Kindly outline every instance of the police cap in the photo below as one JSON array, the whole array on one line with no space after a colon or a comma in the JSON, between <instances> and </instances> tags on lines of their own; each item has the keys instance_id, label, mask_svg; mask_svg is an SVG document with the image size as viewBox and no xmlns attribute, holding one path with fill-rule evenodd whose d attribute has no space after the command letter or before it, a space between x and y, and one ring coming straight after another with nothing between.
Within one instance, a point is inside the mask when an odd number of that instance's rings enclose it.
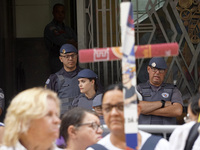
<instances>
[{"instance_id":1,"label":"police cap","mask_svg":"<svg viewBox=\"0 0 200 150\"><path fill-rule=\"evenodd\" d=\"M71 44L65 44L63 45L62 45L60 49L60 53L64 54L69 53L73 53L71 52L78 53L78 50Z\"/></svg>"},{"instance_id":2,"label":"police cap","mask_svg":"<svg viewBox=\"0 0 200 150\"><path fill-rule=\"evenodd\" d=\"M167 65L164 59L165 58L159 57L153 57L149 62L149 66L160 69L167 69Z\"/></svg>"},{"instance_id":3,"label":"police cap","mask_svg":"<svg viewBox=\"0 0 200 150\"><path fill-rule=\"evenodd\" d=\"M84 69L80 71L77 76L79 77L77 78L97 78L98 77L97 74L92 71L93 70L88 69Z\"/></svg>"},{"instance_id":4,"label":"police cap","mask_svg":"<svg viewBox=\"0 0 200 150\"><path fill-rule=\"evenodd\" d=\"M92 106L94 107L103 105L102 104L102 95L104 94L100 94L96 96L93 100L93 105Z\"/></svg>"}]
</instances>

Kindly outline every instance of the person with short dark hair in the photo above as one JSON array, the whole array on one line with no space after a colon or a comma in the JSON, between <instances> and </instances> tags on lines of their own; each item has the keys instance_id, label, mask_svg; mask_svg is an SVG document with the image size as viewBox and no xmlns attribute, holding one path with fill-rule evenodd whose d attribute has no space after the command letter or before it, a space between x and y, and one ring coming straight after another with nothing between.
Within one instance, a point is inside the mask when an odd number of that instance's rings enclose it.
<instances>
[{"instance_id":1,"label":"person with short dark hair","mask_svg":"<svg viewBox=\"0 0 200 150\"><path fill-rule=\"evenodd\" d=\"M80 71L77 76L78 78L80 93L81 93L78 97L74 99L73 104L72 102L73 107L81 107L92 110L93 99L99 94L101 93L100 84L98 77L96 73L89 69L84 69Z\"/></svg>"},{"instance_id":2,"label":"person with short dark hair","mask_svg":"<svg viewBox=\"0 0 200 150\"><path fill-rule=\"evenodd\" d=\"M49 57L51 73L55 73L56 72L62 68L62 64L59 60L59 51L60 47L64 44L71 44L77 48L77 37L74 31L69 27L64 24L65 14L65 8L63 4L58 3L53 6L53 10L52 12L54 19L47 25L46 26L44 30L44 37L46 48L47 48L49 53Z\"/></svg>"},{"instance_id":3,"label":"person with short dark hair","mask_svg":"<svg viewBox=\"0 0 200 150\"><path fill-rule=\"evenodd\" d=\"M142 97L142 101L140 102L141 110L141 114L139 118L139 124L166 124L164 125L171 124L176 124L176 117L180 116L182 114L183 108L182 94L180 92L177 87L176 88L173 84L165 83L163 82L166 74L167 72L167 65L164 59L165 58L157 57L153 57L149 62L147 69L149 75L149 79L148 81L144 83L140 83L137 87L137 91L140 93Z\"/></svg>"},{"instance_id":4,"label":"person with short dark hair","mask_svg":"<svg viewBox=\"0 0 200 150\"><path fill-rule=\"evenodd\" d=\"M103 117L102 106L102 96L103 94L102 93L98 95L93 99L92 109L93 107L94 110L98 115L100 119L101 124L105 124Z\"/></svg>"},{"instance_id":5,"label":"person with short dark hair","mask_svg":"<svg viewBox=\"0 0 200 150\"><path fill-rule=\"evenodd\" d=\"M101 135L103 131L101 125L100 126L100 121L97 114L94 111L85 109L83 108L78 107L70 110L63 115L60 128L60 137L62 136L63 138L66 143L66 150L84 150L89 146L98 142L102 137L102 135Z\"/></svg>"},{"instance_id":6,"label":"person with short dark hair","mask_svg":"<svg viewBox=\"0 0 200 150\"><path fill-rule=\"evenodd\" d=\"M64 44L60 49L60 54L59 58L60 60L63 64L63 68L59 71L54 74L51 74L49 78L47 80L45 84L46 88L50 89L58 93L58 95L61 100L61 115L65 113L66 111L71 109L72 107L72 103L75 97L77 97L80 93L80 91L78 85L78 74L81 69L77 64L78 55L78 51L73 45L69 44Z\"/></svg>"},{"instance_id":7,"label":"person with short dark hair","mask_svg":"<svg viewBox=\"0 0 200 150\"><path fill-rule=\"evenodd\" d=\"M187 114L185 118L184 116L184 121L187 122L192 121L196 121L197 123L200 111L200 108L198 104L199 102L199 94L197 94L193 96L189 99L188 104Z\"/></svg>"}]
</instances>

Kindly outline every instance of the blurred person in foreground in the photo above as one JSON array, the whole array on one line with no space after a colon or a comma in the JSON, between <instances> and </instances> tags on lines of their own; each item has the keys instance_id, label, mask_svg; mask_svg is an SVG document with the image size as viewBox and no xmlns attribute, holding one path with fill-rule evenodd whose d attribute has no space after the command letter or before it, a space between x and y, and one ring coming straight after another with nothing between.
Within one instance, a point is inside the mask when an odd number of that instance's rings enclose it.
<instances>
[{"instance_id":1,"label":"blurred person in foreground","mask_svg":"<svg viewBox=\"0 0 200 150\"><path fill-rule=\"evenodd\" d=\"M16 96L15 96L8 108L5 120L5 129L3 139L3 146L0 147L0 150L59 150L54 144L55 139L59 136L59 127L60 123L59 114L60 109L59 107L60 103L56 93L52 91L42 88L33 88L23 91Z\"/></svg>"},{"instance_id":2,"label":"blurred person in foreground","mask_svg":"<svg viewBox=\"0 0 200 150\"><path fill-rule=\"evenodd\" d=\"M100 124L100 121L97 114L93 111L91 110L87 110L83 108L78 107L70 110L63 115L61 124L60 129L60 137L64 137L63 138L65 142L66 149L64 150L84 150L89 146L98 142L102 137L102 133L103 131Z\"/></svg>"},{"instance_id":3,"label":"blurred person in foreground","mask_svg":"<svg viewBox=\"0 0 200 150\"><path fill-rule=\"evenodd\" d=\"M198 93L190 98L188 106L188 113L186 117L187 118L184 118L186 123L176 128L172 133L169 139L169 141L171 145L171 149L174 150L199 150L200 148L200 137L199 135L200 129L198 121L198 119L200 112L200 107L198 104L200 101L200 97Z\"/></svg>"},{"instance_id":4,"label":"blurred person in foreground","mask_svg":"<svg viewBox=\"0 0 200 150\"><path fill-rule=\"evenodd\" d=\"M104 118L105 122L108 127L111 133L107 135L97 143L103 146L109 150L125 150L126 148L126 142L124 130L124 103L123 98L122 85L120 84L115 84L117 85L112 85L107 88L104 93L102 99L102 106ZM152 150L150 149L159 150L170 150L169 143L164 139L139 130L138 135L138 145L137 150ZM95 148L90 147L86 150L100 150L103 148ZM140 107L138 104L138 116L140 112ZM156 141L154 143L154 145L152 141Z\"/></svg>"},{"instance_id":5,"label":"blurred person in foreground","mask_svg":"<svg viewBox=\"0 0 200 150\"><path fill-rule=\"evenodd\" d=\"M189 100L188 104L187 113L186 117L184 117L184 121L187 123L191 121L193 121L197 122L198 120L199 115L200 111L200 108L198 104L199 102L199 94L195 94L197 95L192 96Z\"/></svg>"},{"instance_id":6,"label":"blurred person in foreground","mask_svg":"<svg viewBox=\"0 0 200 150\"><path fill-rule=\"evenodd\" d=\"M4 123L0 122L0 144L2 144L2 142L4 131L5 130Z\"/></svg>"},{"instance_id":7,"label":"blurred person in foreground","mask_svg":"<svg viewBox=\"0 0 200 150\"><path fill-rule=\"evenodd\" d=\"M0 117L2 115L5 105L5 98L3 90L0 88Z\"/></svg>"}]
</instances>

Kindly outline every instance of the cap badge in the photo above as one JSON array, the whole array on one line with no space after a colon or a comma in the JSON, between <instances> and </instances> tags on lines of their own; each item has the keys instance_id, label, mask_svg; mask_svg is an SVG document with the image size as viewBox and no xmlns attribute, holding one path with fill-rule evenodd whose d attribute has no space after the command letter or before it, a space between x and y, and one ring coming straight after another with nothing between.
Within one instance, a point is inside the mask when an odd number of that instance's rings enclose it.
<instances>
[{"instance_id":1,"label":"cap badge","mask_svg":"<svg viewBox=\"0 0 200 150\"><path fill-rule=\"evenodd\" d=\"M63 48L62 53L64 53L65 55L66 51L65 48L64 50Z\"/></svg>"},{"instance_id":2,"label":"cap badge","mask_svg":"<svg viewBox=\"0 0 200 150\"><path fill-rule=\"evenodd\" d=\"M152 67L156 67L156 63L154 61L151 65Z\"/></svg>"},{"instance_id":3,"label":"cap badge","mask_svg":"<svg viewBox=\"0 0 200 150\"><path fill-rule=\"evenodd\" d=\"M169 96L169 94L167 93L162 93L162 97L164 98L168 98Z\"/></svg>"}]
</instances>

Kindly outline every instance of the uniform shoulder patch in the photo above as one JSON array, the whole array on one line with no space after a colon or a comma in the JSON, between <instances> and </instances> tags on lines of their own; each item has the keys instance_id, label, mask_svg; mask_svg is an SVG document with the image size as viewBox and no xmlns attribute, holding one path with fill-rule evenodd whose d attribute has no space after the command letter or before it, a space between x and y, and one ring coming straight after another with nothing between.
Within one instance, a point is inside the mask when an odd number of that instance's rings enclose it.
<instances>
[{"instance_id":1,"label":"uniform shoulder patch","mask_svg":"<svg viewBox=\"0 0 200 150\"><path fill-rule=\"evenodd\" d=\"M50 83L50 79L46 79L48 80L45 82L46 85Z\"/></svg>"},{"instance_id":2,"label":"uniform shoulder patch","mask_svg":"<svg viewBox=\"0 0 200 150\"><path fill-rule=\"evenodd\" d=\"M166 93L163 93L161 94L163 98L168 98L169 96L169 94L165 92Z\"/></svg>"},{"instance_id":3,"label":"uniform shoulder patch","mask_svg":"<svg viewBox=\"0 0 200 150\"><path fill-rule=\"evenodd\" d=\"M3 99L4 98L4 94L2 93L0 93L0 98Z\"/></svg>"}]
</instances>

